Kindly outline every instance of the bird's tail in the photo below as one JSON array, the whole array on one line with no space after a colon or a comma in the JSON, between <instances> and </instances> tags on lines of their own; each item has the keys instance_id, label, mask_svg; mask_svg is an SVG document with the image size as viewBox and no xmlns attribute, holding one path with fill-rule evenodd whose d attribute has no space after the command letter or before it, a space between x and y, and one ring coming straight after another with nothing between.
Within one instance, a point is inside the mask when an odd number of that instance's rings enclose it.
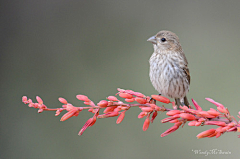
<instances>
[{"instance_id":1,"label":"bird's tail","mask_svg":"<svg viewBox=\"0 0 240 159\"><path fill-rule=\"evenodd\" d=\"M181 105L182 106L186 105L184 106L189 106L189 103L186 95L185 97L180 99L181 98L175 98L176 105L179 107Z\"/></svg>"}]
</instances>

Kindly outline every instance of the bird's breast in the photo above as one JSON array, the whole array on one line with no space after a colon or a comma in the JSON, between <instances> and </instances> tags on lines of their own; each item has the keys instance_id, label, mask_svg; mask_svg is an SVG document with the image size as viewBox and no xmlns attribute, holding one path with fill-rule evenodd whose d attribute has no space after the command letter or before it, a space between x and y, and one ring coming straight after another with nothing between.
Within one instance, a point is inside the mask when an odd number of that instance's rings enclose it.
<instances>
[{"instance_id":1,"label":"bird's breast","mask_svg":"<svg viewBox=\"0 0 240 159\"><path fill-rule=\"evenodd\" d=\"M184 71L180 66L181 60L177 59L173 56L169 55L162 55L154 52L149 61L150 65L150 71L149 73L151 82L156 90L163 95L165 95L172 98L179 98L186 94L188 90L188 86L186 82L186 78L184 72Z\"/></svg>"}]
</instances>

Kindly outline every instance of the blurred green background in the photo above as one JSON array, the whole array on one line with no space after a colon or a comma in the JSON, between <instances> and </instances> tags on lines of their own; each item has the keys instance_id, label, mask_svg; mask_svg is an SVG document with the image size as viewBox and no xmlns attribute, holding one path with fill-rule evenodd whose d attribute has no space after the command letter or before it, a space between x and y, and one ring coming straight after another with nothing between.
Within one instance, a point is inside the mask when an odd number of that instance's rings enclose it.
<instances>
[{"instance_id":1,"label":"blurred green background","mask_svg":"<svg viewBox=\"0 0 240 159\"><path fill-rule=\"evenodd\" d=\"M240 0L209 0L195 1L188 0L172 1L79 1L47 0L35 1L7 1L1 2L0 17L1 44L0 49L1 82L0 147L0 159L31 158L68 158L97 159L120 158L207 158L240 158L238 133L227 133L217 139L197 139L196 135L211 126L197 127L186 126L161 139L160 134L172 126L172 124L161 124L160 120L166 117L164 113L160 114L146 132L141 131L144 119L138 119L139 109L132 109L127 112L124 121L119 125L115 124L117 118L100 119L80 137L76 134L92 114L86 111L80 113L80 115L60 123L60 117L55 117L53 112L44 112L38 115L37 110L28 107L21 102L21 97L25 95L34 99L37 94L43 99L45 104L50 107L62 107L57 97L63 97L76 106L84 105L74 97L78 94L85 94L95 102L115 94L118 87L138 91L148 95L157 93L152 86L148 76L149 66L148 61L153 51L152 44L146 41L151 36L164 29L175 32L179 37L189 63L191 75L191 85L188 97L193 98L206 110L215 106L204 100L207 96L229 107L230 112L235 116L240 109L238 105L240 88L239 84L240 52ZM232 153L229 155L206 155L194 154L193 150L204 151L210 151L214 149Z\"/></svg>"}]
</instances>

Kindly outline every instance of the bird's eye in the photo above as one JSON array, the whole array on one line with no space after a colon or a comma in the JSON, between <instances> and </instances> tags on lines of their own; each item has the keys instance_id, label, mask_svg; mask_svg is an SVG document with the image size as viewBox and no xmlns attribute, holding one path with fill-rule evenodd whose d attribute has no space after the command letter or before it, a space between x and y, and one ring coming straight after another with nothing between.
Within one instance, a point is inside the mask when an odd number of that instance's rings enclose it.
<instances>
[{"instance_id":1,"label":"bird's eye","mask_svg":"<svg viewBox=\"0 0 240 159\"><path fill-rule=\"evenodd\" d=\"M166 38L161 38L161 41L164 42L166 41Z\"/></svg>"}]
</instances>

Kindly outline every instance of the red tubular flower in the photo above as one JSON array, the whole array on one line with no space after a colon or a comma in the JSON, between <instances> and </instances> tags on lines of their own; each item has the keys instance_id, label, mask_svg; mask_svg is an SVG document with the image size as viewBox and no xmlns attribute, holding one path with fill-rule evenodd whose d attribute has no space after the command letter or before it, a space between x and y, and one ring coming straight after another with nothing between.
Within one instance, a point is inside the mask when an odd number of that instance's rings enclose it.
<instances>
[{"instance_id":1,"label":"red tubular flower","mask_svg":"<svg viewBox=\"0 0 240 159\"><path fill-rule=\"evenodd\" d=\"M124 119L126 110L122 112L121 112L116 122L118 124L120 124L122 121Z\"/></svg>"},{"instance_id":2,"label":"red tubular flower","mask_svg":"<svg viewBox=\"0 0 240 159\"><path fill-rule=\"evenodd\" d=\"M158 112L156 111L154 111L151 119L151 123L153 123L154 120L158 114Z\"/></svg>"},{"instance_id":3,"label":"red tubular flower","mask_svg":"<svg viewBox=\"0 0 240 159\"><path fill-rule=\"evenodd\" d=\"M198 111L197 114L198 117L205 117L209 115L206 111Z\"/></svg>"},{"instance_id":4,"label":"red tubular flower","mask_svg":"<svg viewBox=\"0 0 240 159\"><path fill-rule=\"evenodd\" d=\"M126 90L118 88L119 93L127 93L133 95L137 97L143 98L146 97L145 95L139 92L135 92L131 90Z\"/></svg>"},{"instance_id":5,"label":"red tubular flower","mask_svg":"<svg viewBox=\"0 0 240 159\"><path fill-rule=\"evenodd\" d=\"M44 110L45 109L40 109L39 108L38 113L42 113Z\"/></svg>"},{"instance_id":6,"label":"red tubular flower","mask_svg":"<svg viewBox=\"0 0 240 159\"><path fill-rule=\"evenodd\" d=\"M222 133L216 132L216 138L220 137Z\"/></svg>"},{"instance_id":7,"label":"red tubular flower","mask_svg":"<svg viewBox=\"0 0 240 159\"><path fill-rule=\"evenodd\" d=\"M78 95L75 97L79 100L87 102L90 102L90 100L87 96L83 95Z\"/></svg>"},{"instance_id":8,"label":"red tubular flower","mask_svg":"<svg viewBox=\"0 0 240 159\"><path fill-rule=\"evenodd\" d=\"M120 92L124 92L126 90L119 88L116 89Z\"/></svg>"},{"instance_id":9,"label":"red tubular flower","mask_svg":"<svg viewBox=\"0 0 240 159\"><path fill-rule=\"evenodd\" d=\"M234 122L232 122L228 124L226 125L228 126L222 127L222 132L225 132L232 128L236 126Z\"/></svg>"},{"instance_id":10,"label":"red tubular flower","mask_svg":"<svg viewBox=\"0 0 240 159\"><path fill-rule=\"evenodd\" d=\"M221 121L207 121L203 124L208 125L213 125L222 126L226 126L226 123Z\"/></svg>"},{"instance_id":11,"label":"red tubular flower","mask_svg":"<svg viewBox=\"0 0 240 159\"><path fill-rule=\"evenodd\" d=\"M107 113L106 114L98 115L98 118L103 118L114 117L119 115L119 112L115 111Z\"/></svg>"},{"instance_id":12,"label":"red tubular flower","mask_svg":"<svg viewBox=\"0 0 240 159\"><path fill-rule=\"evenodd\" d=\"M166 114L166 115L171 116L178 114L182 113L181 112L180 110L170 110L172 111L168 111Z\"/></svg>"},{"instance_id":13,"label":"red tubular flower","mask_svg":"<svg viewBox=\"0 0 240 159\"><path fill-rule=\"evenodd\" d=\"M78 113L77 109L72 109L72 110L64 114L60 120L60 121L64 121L72 117L77 113Z\"/></svg>"},{"instance_id":14,"label":"red tubular flower","mask_svg":"<svg viewBox=\"0 0 240 159\"><path fill-rule=\"evenodd\" d=\"M194 125L197 126L201 126L202 124L203 123L199 121Z\"/></svg>"},{"instance_id":15,"label":"red tubular flower","mask_svg":"<svg viewBox=\"0 0 240 159\"><path fill-rule=\"evenodd\" d=\"M139 92L133 92L132 94L136 96L137 97L143 98L146 97L145 95Z\"/></svg>"},{"instance_id":16,"label":"red tubular flower","mask_svg":"<svg viewBox=\"0 0 240 159\"><path fill-rule=\"evenodd\" d=\"M160 102L168 104L171 103L169 99L165 97L158 95L151 95L152 98Z\"/></svg>"},{"instance_id":17,"label":"red tubular flower","mask_svg":"<svg viewBox=\"0 0 240 159\"><path fill-rule=\"evenodd\" d=\"M206 137L211 138L217 135L218 133L216 130L215 133L212 134Z\"/></svg>"},{"instance_id":18,"label":"red tubular flower","mask_svg":"<svg viewBox=\"0 0 240 159\"><path fill-rule=\"evenodd\" d=\"M162 123L165 123L175 119L180 118L180 114L176 114L176 115L171 116L167 118L161 120Z\"/></svg>"},{"instance_id":19,"label":"red tubular flower","mask_svg":"<svg viewBox=\"0 0 240 159\"><path fill-rule=\"evenodd\" d=\"M229 112L223 107L224 108L220 107L217 107L218 111L220 111L222 113L227 114Z\"/></svg>"},{"instance_id":20,"label":"red tubular flower","mask_svg":"<svg viewBox=\"0 0 240 159\"><path fill-rule=\"evenodd\" d=\"M126 93L119 93L119 95L121 98L125 98L130 99L134 97L130 94Z\"/></svg>"},{"instance_id":21,"label":"red tubular flower","mask_svg":"<svg viewBox=\"0 0 240 159\"><path fill-rule=\"evenodd\" d=\"M58 100L62 103L65 104L69 103L67 101L67 100L61 97L60 96Z\"/></svg>"},{"instance_id":22,"label":"red tubular flower","mask_svg":"<svg viewBox=\"0 0 240 159\"><path fill-rule=\"evenodd\" d=\"M186 113L181 113L180 116L181 118L186 119L189 121L197 119L196 118L194 115Z\"/></svg>"},{"instance_id":23,"label":"red tubular flower","mask_svg":"<svg viewBox=\"0 0 240 159\"><path fill-rule=\"evenodd\" d=\"M134 102L135 100L135 98L130 98L132 99L125 99L126 102Z\"/></svg>"},{"instance_id":24,"label":"red tubular flower","mask_svg":"<svg viewBox=\"0 0 240 159\"><path fill-rule=\"evenodd\" d=\"M179 108L183 110L187 110L188 112L189 108L186 106L179 106Z\"/></svg>"},{"instance_id":25,"label":"red tubular flower","mask_svg":"<svg viewBox=\"0 0 240 159\"><path fill-rule=\"evenodd\" d=\"M95 109L91 108L87 110L89 111L87 112L90 112L95 113L93 112L94 110Z\"/></svg>"},{"instance_id":26,"label":"red tubular flower","mask_svg":"<svg viewBox=\"0 0 240 159\"><path fill-rule=\"evenodd\" d=\"M96 105L91 101L87 102L86 100L84 103L85 105L89 105L94 107Z\"/></svg>"},{"instance_id":27,"label":"red tubular flower","mask_svg":"<svg viewBox=\"0 0 240 159\"><path fill-rule=\"evenodd\" d=\"M216 130L216 131L221 133L225 132L224 128L223 130L224 126L220 126L222 127L218 127Z\"/></svg>"},{"instance_id":28,"label":"red tubular flower","mask_svg":"<svg viewBox=\"0 0 240 159\"><path fill-rule=\"evenodd\" d=\"M151 107L152 108L157 111L161 111L162 110L161 107L158 106L154 104L149 104Z\"/></svg>"},{"instance_id":29,"label":"red tubular flower","mask_svg":"<svg viewBox=\"0 0 240 159\"><path fill-rule=\"evenodd\" d=\"M169 129L165 131L165 132L161 134L161 138L162 137L166 136L173 132L177 130L182 123L180 122L176 123L175 122L174 126L173 126Z\"/></svg>"},{"instance_id":30,"label":"red tubular flower","mask_svg":"<svg viewBox=\"0 0 240 159\"><path fill-rule=\"evenodd\" d=\"M92 121L89 125L89 127L93 126L95 123L97 119L96 115L95 114L92 118Z\"/></svg>"},{"instance_id":31,"label":"red tubular flower","mask_svg":"<svg viewBox=\"0 0 240 159\"><path fill-rule=\"evenodd\" d=\"M117 109L117 106L113 106L109 107L105 108L106 109L102 112L105 113L113 112L116 107Z\"/></svg>"},{"instance_id":32,"label":"red tubular flower","mask_svg":"<svg viewBox=\"0 0 240 159\"><path fill-rule=\"evenodd\" d=\"M149 119L150 115L148 115L145 120L143 126L143 131L146 131L148 128L150 124L150 117Z\"/></svg>"},{"instance_id":33,"label":"red tubular flower","mask_svg":"<svg viewBox=\"0 0 240 159\"><path fill-rule=\"evenodd\" d=\"M195 113L198 115L196 116L200 117L211 118L215 118L215 116L211 115L206 111L199 111Z\"/></svg>"},{"instance_id":34,"label":"red tubular flower","mask_svg":"<svg viewBox=\"0 0 240 159\"><path fill-rule=\"evenodd\" d=\"M142 118L148 115L148 113L146 112L141 112L138 116L138 118Z\"/></svg>"},{"instance_id":35,"label":"red tubular flower","mask_svg":"<svg viewBox=\"0 0 240 159\"><path fill-rule=\"evenodd\" d=\"M22 102L25 104L28 104L29 103L27 99L27 96L23 96L22 98Z\"/></svg>"},{"instance_id":36,"label":"red tubular flower","mask_svg":"<svg viewBox=\"0 0 240 159\"><path fill-rule=\"evenodd\" d=\"M85 130L89 127L93 126L95 123L97 119L98 114L99 116L99 110L101 109L96 109L96 112L92 118L91 118L87 121L79 132L78 134L79 136L82 135Z\"/></svg>"},{"instance_id":37,"label":"red tubular flower","mask_svg":"<svg viewBox=\"0 0 240 159\"><path fill-rule=\"evenodd\" d=\"M111 101L118 101L118 99L114 96L108 96L107 99Z\"/></svg>"},{"instance_id":38,"label":"red tubular flower","mask_svg":"<svg viewBox=\"0 0 240 159\"><path fill-rule=\"evenodd\" d=\"M187 124L190 126L196 126L194 125L198 122L196 121L192 121Z\"/></svg>"},{"instance_id":39,"label":"red tubular flower","mask_svg":"<svg viewBox=\"0 0 240 159\"><path fill-rule=\"evenodd\" d=\"M38 96L36 96L36 100L37 100L39 104L43 104L43 100Z\"/></svg>"},{"instance_id":40,"label":"red tubular flower","mask_svg":"<svg viewBox=\"0 0 240 159\"><path fill-rule=\"evenodd\" d=\"M192 101L192 102L196 109L197 110L202 111L202 109L193 98Z\"/></svg>"},{"instance_id":41,"label":"red tubular flower","mask_svg":"<svg viewBox=\"0 0 240 159\"><path fill-rule=\"evenodd\" d=\"M215 133L217 131L214 129L210 129L205 131L204 131L200 133L196 136L198 139L207 137Z\"/></svg>"},{"instance_id":42,"label":"red tubular flower","mask_svg":"<svg viewBox=\"0 0 240 159\"><path fill-rule=\"evenodd\" d=\"M176 123L181 122L177 119L176 119L169 121L169 123Z\"/></svg>"},{"instance_id":43,"label":"red tubular flower","mask_svg":"<svg viewBox=\"0 0 240 159\"><path fill-rule=\"evenodd\" d=\"M118 112L122 110L122 106L116 106L118 107L114 109L114 112L118 111L116 112Z\"/></svg>"},{"instance_id":44,"label":"red tubular flower","mask_svg":"<svg viewBox=\"0 0 240 159\"><path fill-rule=\"evenodd\" d=\"M211 109L206 112L209 112L207 113L216 117L220 115L220 113L214 109L213 108L209 108Z\"/></svg>"},{"instance_id":45,"label":"red tubular flower","mask_svg":"<svg viewBox=\"0 0 240 159\"><path fill-rule=\"evenodd\" d=\"M136 96L135 101L141 104L146 104L147 103L146 99L141 98L137 97Z\"/></svg>"},{"instance_id":46,"label":"red tubular flower","mask_svg":"<svg viewBox=\"0 0 240 159\"><path fill-rule=\"evenodd\" d=\"M90 118L84 125L79 132L78 134L80 137L83 133L89 126L90 125L92 124L94 119L92 118Z\"/></svg>"},{"instance_id":47,"label":"red tubular flower","mask_svg":"<svg viewBox=\"0 0 240 159\"><path fill-rule=\"evenodd\" d=\"M200 122L205 122L207 120L205 118L201 118L197 120Z\"/></svg>"},{"instance_id":48,"label":"red tubular flower","mask_svg":"<svg viewBox=\"0 0 240 159\"><path fill-rule=\"evenodd\" d=\"M141 107L141 110L144 112L152 112L153 110L153 108L149 107Z\"/></svg>"},{"instance_id":49,"label":"red tubular flower","mask_svg":"<svg viewBox=\"0 0 240 159\"><path fill-rule=\"evenodd\" d=\"M97 105L102 108L109 106L108 105L108 101L105 100L101 100Z\"/></svg>"},{"instance_id":50,"label":"red tubular flower","mask_svg":"<svg viewBox=\"0 0 240 159\"><path fill-rule=\"evenodd\" d=\"M204 98L207 100L212 103L218 107L224 108L224 106L220 103L214 101L213 99L209 98Z\"/></svg>"},{"instance_id":51,"label":"red tubular flower","mask_svg":"<svg viewBox=\"0 0 240 159\"><path fill-rule=\"evenodd\" d=\"M237 131L237 127L233 127L227 130L229 132L233 131Z\"/></svg>"}]
</instances>

